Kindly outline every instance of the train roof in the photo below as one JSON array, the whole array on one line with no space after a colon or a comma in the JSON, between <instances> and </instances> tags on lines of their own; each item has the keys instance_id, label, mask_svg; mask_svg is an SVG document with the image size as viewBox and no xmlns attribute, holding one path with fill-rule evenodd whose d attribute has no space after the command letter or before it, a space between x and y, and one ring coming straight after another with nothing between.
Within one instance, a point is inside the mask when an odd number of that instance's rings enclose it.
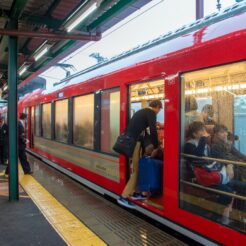
<instances>
[{"instance_id":1,"label":"train roof","mask_svg":"<svg viewBox=\"0 0 246 246\"><path fill-rule=\"evenodd\" d=\"M224 9L220 12L217 12L207 16L192 23L183 26L174 31L169 32L153 40L138 46L130 50L124 52L104 62L100 63L74 74L58 83L53 87L47 90L43 91L43 94L48 94L59 90L65 87L84 82L90 79L112 73L131 66L160 57L166 56L172 53L183 50L183 49L196 46L199 43L204 43L230 33L245 29L246 25L246 2L244 1Z\"/></svg>"}]
</instances>

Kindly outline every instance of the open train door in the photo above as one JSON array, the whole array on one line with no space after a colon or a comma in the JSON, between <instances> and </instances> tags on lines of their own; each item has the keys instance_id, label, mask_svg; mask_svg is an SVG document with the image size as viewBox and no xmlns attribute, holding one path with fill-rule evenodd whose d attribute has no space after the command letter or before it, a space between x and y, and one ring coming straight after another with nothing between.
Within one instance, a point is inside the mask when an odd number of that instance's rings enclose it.
<instances>
[{"instance_id":1,"label":"open train door","mask_svg":"<svg viewBox=\"0 0 246 246\"><path fill-rule=\"evenodd\" d=\"M128 119L130 120L135 113L141 109L150 107L149 106L152 100L161 100L163 107L157 115L157 124L156 124L158 136L160 153L154 159L158 162L163 162L164 138L164 114L165 108L164 101L165 97L164 88L164 78L159 78L161 79L151 80L147 81L130 85L129 90L129 115ZM148 193L147 196L148 199L144 201L145 204L163 210L163 196L162 192L163 182L163 176L160 182L160 189L153 194ZM146 134L148 134L149 128L146 129ZM162 175L163 173L163 169L164 165L162 165Z\"/></svg>"}]
</instances>

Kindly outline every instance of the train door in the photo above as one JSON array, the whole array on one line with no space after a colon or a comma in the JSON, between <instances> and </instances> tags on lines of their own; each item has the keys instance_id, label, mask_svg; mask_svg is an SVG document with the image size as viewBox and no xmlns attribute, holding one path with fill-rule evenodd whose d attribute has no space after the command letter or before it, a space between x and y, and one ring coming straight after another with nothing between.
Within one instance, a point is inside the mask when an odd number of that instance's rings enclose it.
<instances>
[{"instance_id":1,"label":"train door","mask_svg":"<svg viewBox=\"0 0 246 246\"><path fill-rule=\"evenodd\" d=\"M149 107L150 102L154 100L161 100L163 107L157 115L157 126L156 124L157 129L159 144L160 153L155 158L163 161L164 139L164 86L164 82L162 78L157 80L149 81L141 83L134 84L129 87L129 120L138 110ZM161 209L163 208L162 195L162 191L156 191L156 194L147 194L148 199L144 201L146 203L157 208ZM148 134L148 128L147 130L145 134Z\"/></svg>"},{"instance_id":2,"label":"train door","mask_svg":"<svg viewBox=\"0 0 246 246\"><path fill-rule=\"evenodd\" d=\"M35 126L35 110L34 106L32 107L31 108L31 113L30 122L31 120L30 124L31 128L30 129L30 148L33 148L34 146L34 134L35 128L34 130Z\"/></svg>"}]
</instances>

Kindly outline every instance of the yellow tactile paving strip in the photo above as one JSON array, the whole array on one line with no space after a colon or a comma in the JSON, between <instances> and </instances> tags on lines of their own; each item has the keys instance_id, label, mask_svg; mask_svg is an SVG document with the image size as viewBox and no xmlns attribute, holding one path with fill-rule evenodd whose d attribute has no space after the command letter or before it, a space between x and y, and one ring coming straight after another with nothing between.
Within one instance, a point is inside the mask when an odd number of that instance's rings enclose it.
<instances>
[{"instance_id":1,"label":"yellow tactile paving strip","mask_svg":"<svg viewBox=\"0 0 246 246\"><path fill-rule=\"evenodd\" d=\"M79 220L61 204L41 185L30 175L22 175L20 178L20 183L24 189L38 207L43 214L49 222L64 240L68 245L78 246L76 245L85 246L102 246L106 245L104 242Z\"/></svg>"}]
</instances>

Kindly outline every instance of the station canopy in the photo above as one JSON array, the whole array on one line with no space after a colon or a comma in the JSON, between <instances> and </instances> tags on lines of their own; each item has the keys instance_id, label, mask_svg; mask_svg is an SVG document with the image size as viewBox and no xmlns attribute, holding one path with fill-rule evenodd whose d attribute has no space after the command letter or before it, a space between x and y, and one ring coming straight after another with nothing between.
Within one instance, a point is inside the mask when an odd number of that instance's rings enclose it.
<instances>
[{"instance_id":1,"label":"station canopy","mask_svg":"<svg viewBox=\"0 0 246 246\"><path fill-rule=\"evenodd\" d=\"M46 68L57 62L73 51L81 47L91 40L100 40L101 34L149 2L149 0L40 0L0 0L0 88L6 84L8 77L8 35L14 36L18 37L18 84L29 77L38 70ZM13 19L17 25L13 27Z\"/></svg>"}]
</instances>

